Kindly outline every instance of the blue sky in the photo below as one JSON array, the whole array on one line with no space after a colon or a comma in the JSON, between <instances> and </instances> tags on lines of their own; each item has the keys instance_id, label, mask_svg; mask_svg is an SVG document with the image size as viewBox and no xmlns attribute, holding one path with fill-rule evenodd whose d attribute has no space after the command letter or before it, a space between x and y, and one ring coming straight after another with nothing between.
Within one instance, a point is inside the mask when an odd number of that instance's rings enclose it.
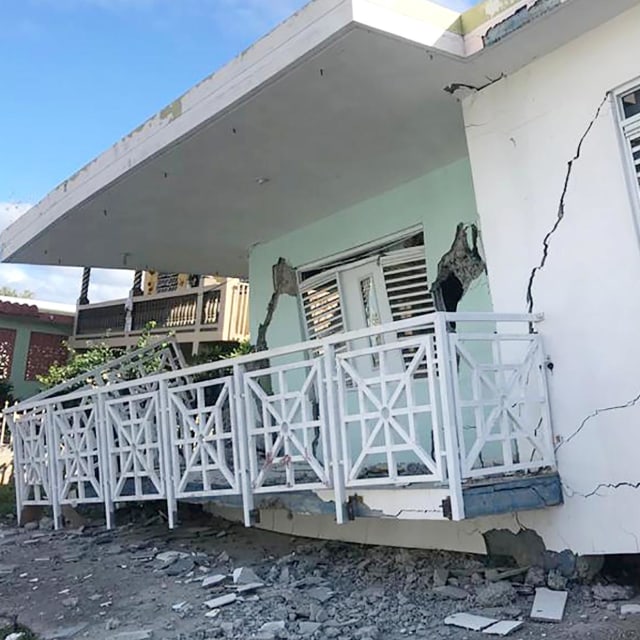
<instances>
[{"instance_id":1,"label":"blue sky","mask_svg":"<svg viewBox=\"0 0 640 640\"><path fill-rule=\"evenodd\" d=\"M2 88L0 103L0 225L4 225L79 168L182 93L229 60L300 7L307 0L0 0L0 80ZM78 270L0 265L0 285L32 289L40 298L74 303L78 286ZM130 274L106 272L96 274L92 300L124 295L129 285ZM439 3L460 11L475 4L473 0L443 0Z\"/></svg>"}]
</instances>

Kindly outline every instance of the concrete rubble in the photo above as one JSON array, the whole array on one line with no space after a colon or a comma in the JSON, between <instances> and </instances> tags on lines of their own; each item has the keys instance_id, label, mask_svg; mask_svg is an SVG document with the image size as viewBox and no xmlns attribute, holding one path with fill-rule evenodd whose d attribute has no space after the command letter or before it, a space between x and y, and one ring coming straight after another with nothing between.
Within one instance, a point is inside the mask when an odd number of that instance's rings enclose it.
<instances>
[{"instance_id":1,"label":"concrete rubble","mask_svg":"<svg viewBox=\"0 0 640 640\"><path fill-rule=\"evenodd\" d=\"M127 518L118 513L119 527L107 532L101 524L89 523L77 530L51 531L47 525L23 529L0 524L0 585L4 611L39 634L45 640L80 639L103 640L306 640L440 640L471 640L475 637L552 637L562 640L577 640L594 630L592 637L604 640L620 637L606 633L613 620L617 630L637 624L640 605L629 601L634 595L633 589L596 578L596 583L579 576L576 562L564 557L552 566L498 564L489 558L458 554L353 545L339 542L296 539L234 525L201 513L169 533L162 521ZM552 590L553 584L564 584L566 589Z\"/></svg>"}]
</instances>

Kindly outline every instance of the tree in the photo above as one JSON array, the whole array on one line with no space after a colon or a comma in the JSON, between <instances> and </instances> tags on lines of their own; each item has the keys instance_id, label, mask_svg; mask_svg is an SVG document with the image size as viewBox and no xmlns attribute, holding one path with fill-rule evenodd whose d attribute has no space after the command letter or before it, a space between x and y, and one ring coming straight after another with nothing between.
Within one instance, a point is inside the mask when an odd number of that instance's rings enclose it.
<instances>
[{"instance_id":1,"label":"tree","mask_svg":"<svg viewBox=\"0 0 640 640\"><path fill-rule=\"evenodd\" d=\"M35 294L31 291L26 289L21 292L14 288L6 286L0 286L0 296L4 296L18 298L33 299Z\"/></svg>"}]
</instances>

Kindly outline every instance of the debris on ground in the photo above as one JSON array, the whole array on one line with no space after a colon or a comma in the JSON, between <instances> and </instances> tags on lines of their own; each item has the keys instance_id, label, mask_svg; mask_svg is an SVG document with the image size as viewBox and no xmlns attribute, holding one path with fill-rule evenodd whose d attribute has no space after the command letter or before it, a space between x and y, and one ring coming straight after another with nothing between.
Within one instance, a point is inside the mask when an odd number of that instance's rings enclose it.
<instances>
[{"instance_id":1,"label":"debris on ground","mask_svg":"<svg viewBox=\"0 0 640 640\"><path fill-rule=\"evenodd\" d=\"M567 591L556 591L545 588L536 589L535 597L530 616L532 620L548 622L561 622L563 618L568 595Z\"/></svg>"},{"instance_id":2,"label":"debris on ground","mask_svg":"<svg viewBox=\"0 0 640 640\"><path fill-rule=\"evenodd\" d=\"M128 518L118 511L119 526L112 532L86 517L79 528L54 531L42 517L33 521L39 526L19 529L12 523L0 526L0 591L3 597L3 612L33 629L42 640L328 640L458 640L488 637L538 638L551 635L546 621L553 620L553 640L580 640L586 636L602 640L618 640L626 628L637 628L640 604L629 602L635 591L624 585L612 584L600 577L596 585L582 577L593 564L577 562L560 553L553 564L515 566L472 555L356 545L333 541L306 540L242 527L199 512L171 532L162 518L147 514ZM566 585L566 590L552 590L549 585Z\"/></svg>"}]
</instances>

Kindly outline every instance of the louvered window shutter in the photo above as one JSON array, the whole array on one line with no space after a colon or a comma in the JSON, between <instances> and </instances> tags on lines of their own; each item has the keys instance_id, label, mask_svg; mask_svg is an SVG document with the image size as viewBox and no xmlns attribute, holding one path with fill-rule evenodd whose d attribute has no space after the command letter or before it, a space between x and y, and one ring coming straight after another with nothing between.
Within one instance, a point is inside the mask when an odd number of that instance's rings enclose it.
<instances>
[{"instance_id":1,"label":"louvered window shutter","mask_svg":"<svg viewBox=\"0 0 640 640\"><path fill-rule=\"evenodd\" d=\"M640 123L636 123L632 126L628 126L624 127L624 132L629 148L633 174L639 186L640 186Z\"/></svg>"},{"instance_id":2,"label":"louvered window shutter","mask_svg":"<svg viewBox=\"0 0 640 640\"><path fill-rule=\"evenodd\" d=\"M433 297L430 292L423 246L395 251L382 257L381 262L389 304L393 321L398 321L408 319L433 312L435 308Z\"/></svg>"},{"instance_id":3,"label":"louvered window shutter","mask_svg":"<svg viewBox=\"0 0 640 640\"><path fill-rule=\"evenodd\" d=\"M301 284L301 296L308 339L321 339L344 331L344 322L337 273L331 272Z\"/></svg>"},{"instance_id":4,"label":"louvered window shutter","mask_svg":"<svg viewBox=\"0 0 640 640\"><path fill-rule=\"evenodd\" d=\"M424 250L424 245L392 252L382 257L381 262L389 304L393 321L400 321L424 315L435 311L435 304L429 286ZM433 327L418 329L414 329L398 332L398 338L407 337L418 334L433 333ZM407 366L415 354L415 348L403 349L403 357ZM426 375L426 366L422 365L418 370L418 374Z\"/></svg>"}]
</instances>

